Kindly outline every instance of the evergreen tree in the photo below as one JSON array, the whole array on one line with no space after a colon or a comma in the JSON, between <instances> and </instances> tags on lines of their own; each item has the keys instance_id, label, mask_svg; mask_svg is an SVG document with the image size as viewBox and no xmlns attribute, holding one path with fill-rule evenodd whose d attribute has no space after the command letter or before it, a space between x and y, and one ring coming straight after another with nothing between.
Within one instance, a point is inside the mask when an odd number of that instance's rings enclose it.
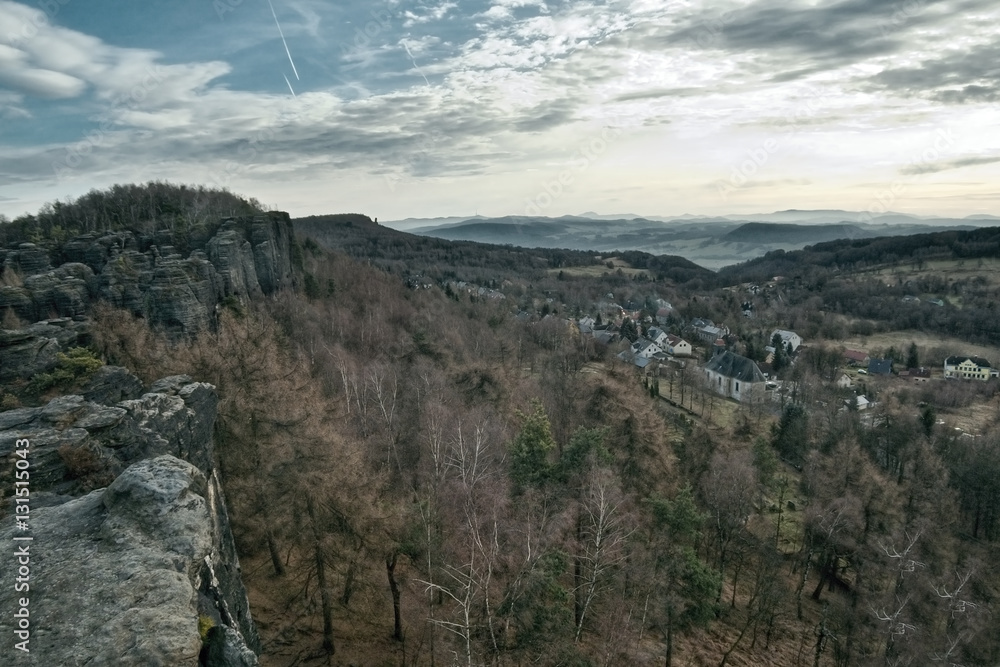
<instances>
[{"instance_id":1,"label":"evergreen tree","mask_svg":"<svg viewBox=\"0 0 1000 667\"><path fill-rule=\"evenodd\" d=\"M540 401L534 400L532 404L532 410L528 415L518 411L518 416L523 422L522 428L511 444L509 449L511 462L510 472L516 494L532 487L539 488L545 485L552 475L553 467L549 460L549 455L555 448L555 441L552 435L549 419Z\"/></svg>"}]
</instances>

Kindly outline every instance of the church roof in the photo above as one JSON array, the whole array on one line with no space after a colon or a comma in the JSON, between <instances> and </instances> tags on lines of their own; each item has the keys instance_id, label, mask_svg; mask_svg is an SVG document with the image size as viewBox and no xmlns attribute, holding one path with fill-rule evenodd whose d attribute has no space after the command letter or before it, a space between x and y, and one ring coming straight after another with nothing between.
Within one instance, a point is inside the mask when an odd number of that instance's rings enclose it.
<instances>
[{"instance_id":1,"label":"church roof","mask_svg":"<svg viewBox=\"0 0 1000 667\"><path fill-rule=\"evenodd\" d=\"M745 382L765 382L765 378L756 363L748 358L729 351L725 351L716 355L705 365L705 369L716 372L724 376Z\"/></svg>"}]
</instances>

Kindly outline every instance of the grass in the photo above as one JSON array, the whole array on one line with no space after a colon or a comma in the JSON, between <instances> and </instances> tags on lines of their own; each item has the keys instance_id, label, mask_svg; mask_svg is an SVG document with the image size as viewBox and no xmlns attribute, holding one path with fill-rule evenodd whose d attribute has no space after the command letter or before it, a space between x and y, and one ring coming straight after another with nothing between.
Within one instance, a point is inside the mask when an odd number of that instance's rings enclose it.
<instances>
[{"instance_id":1,"label":"grass","mask_svg":"<svg viewBox=\"0 0 1000 667\"><path fill-rule=\"evenodd\" d=\"M1000 285L1000 258L983 258L964 260L957 259L949 260L936 260L926 261L921 264L910 262L902 263L895 267L889 267L873 270L867 274L890 278L894 283L897 278L910 279L932 275L938 275L950 280L959 280L976 277L982 277L991 285Z\"/></svg>"},{"instance_id":2,"label":"grass","mask_svg":"<svg viewBox=\"0 0 1000 667\"><path fill-rule=\"evenodd\" d=\"M606 259L599 264L589 266L548 269L549 275L558 275L560 272L569 277L590 278L599 278L605 275L615 273L620 270L624 274L630 277L641 275L649 276L649 272L644 269L637 269L616 257ZM609 268L606 262L611 262L614 268Z\"/></svg>"},{"instance_id":3,"label":"grass","mask_svg":"<svg viewBox=\"0 0 1000 667\"><path fill-rule=\"evenodd\" d=\"M1000 350L994 347L971 344L955 337L949 337L913 330L903 330L878 333L868 336L856 336L839 341L847 348L866 351L879 348L884 350L892 346L905 353L911 341L917 344L919 350L925 354L927 350L938 348L946 351L950 354L967 354L985 357L995 363L1000 362Z\"/></svg>"}]
</instances>

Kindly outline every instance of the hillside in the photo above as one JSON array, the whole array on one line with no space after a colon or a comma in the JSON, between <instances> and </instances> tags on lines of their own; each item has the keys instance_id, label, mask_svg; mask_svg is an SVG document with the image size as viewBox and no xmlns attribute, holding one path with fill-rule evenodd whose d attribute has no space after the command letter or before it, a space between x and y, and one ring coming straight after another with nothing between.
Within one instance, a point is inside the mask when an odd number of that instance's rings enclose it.
<instances>
[{"instance_id":1,"label":"hillside","mask_svg":"<svg viewBox=\"0 0 1000 667\"><path fill-rule=\"evenodd\" d=\"M842 224L823 224L809 225L749 222L722 236L721 240L725 242L755 243L763 245L784 243L799 244L810 244L841 239L851 239L868 237L872 235L856 225Z\"/></svg>"},{"instance_id":2,"label":"hillside","mask_svg":"<svg viewBox=\"0 0 1000 667\"><path fill-rule=\"evenodd\" d=\"M467 220L428 221L424 226L412 219L398 222L399 226L413 233L456 241L472 241L528 247L564 248L612 253L635 250L661 255L681 256L702 266L714 270L758 257L770 251L792 251L817 242L845 238L850 239L960 229L973 229L977 221L969 219L923 219L897 214L886 214L864 222L844 222L859 219L859 214L842 211L785 211L776 213L739 216L660 218L597 216L566 216L551 218L534 216L478 217Z\"/></svg>"},{"instance_id":3,"label":"hillside","mask_svg":"<svg viewBox=\"0 0 1000 667\"><path fill-rule=\"evenodd\" d=\"M151 493L135 480L161 474L177 492L157 515L185 517L225 497L234 553L224 572L245 585L254 622L263 666L353 664L798 665L933 664L945 653L956 663L986 667L1000 662L1000 578L989 566L1000 540L1000 423L996 418L997 383L865 377L845 367L840 341L866 321L833 309L854 285L871 302L889 279L893 287L956 285L958 303L934 307L943 319L996 306L999 284L973 276L977 267L906 263L817 278L821 263L781 281L717 286L715 275L680 258L453 242L393 231L358 213L293 220L276 211L196 224L187 241L139 212L136 218L68 240L36 228L35 243L4 246L4 330L0 340L3 442L46 430L44 469L58 492L99 493L76 500L48 497L65 521L109 522L64 543L59 570L39 570L40 577L89 572L91 549L119 555L113 537L132 496ZM702 380L710 345L693 336L694 357L658 361L643 372L617 358L630 339L605 346L583 332L581 317L606 318L624 335L645 333L666 300L672 304L662 326L687 338L697 317L729 325L724 344L731 353L760 358L774 328L795 328L808 342L791 358L776 354L773 390L747 390L745 403L724 398ZM194 566L208 547L171 524L160 532L188 577L169 573L183 593L214 579ZM178 645L211 653L226 630L199 632L200 610L171 605ZM39 589L48 610L128 596L112 576L92 598L83 585ZM940 365L939 353L923 339L910 350L868 350ZM118 392L98 400L93 384L102 364L115 364ZM13 531L12 478L5 477L2 531ZM153 557L130 576L169 576ZM132 625L136 648L159 632ZM196 473L157 455L196 458ZM875 401L868 411L856 410L855 389ZM988 252L988 237L953 246ZM107 484L134 457L144 466ZM192 651L163 664L200 665ZM846 369L858 384L848 389L834 383ZM84 638L64 635L59 645L84 647ZM16 470L15 454L4 452L7 472ZM190 320L165 316L177 312L206 314ZM129 652L125 664L154 664Z\"/></svg>"},{"instance_id":4,"label":"hillside","mask_svg":"<svg viewBox=\"0 0 1000 667\"><path fill-rule=\"evenodd\" d=\"M416 274L431 276L440 281L445 275L480 282L517 278L540 280L554 270L576 267L603 266L612 255L600 256L589 250L574 250L557 247L524 247L508 242L451 241L399 231L375 223L367 218L360 222L332 216L317 216L293 220L299 234L320 244L402 275ZM715 280L712 272L682 257L653 255L642 251L623 253L630 267L646 271L652 279L681 283Z\"/></svg>"}]
</instances>

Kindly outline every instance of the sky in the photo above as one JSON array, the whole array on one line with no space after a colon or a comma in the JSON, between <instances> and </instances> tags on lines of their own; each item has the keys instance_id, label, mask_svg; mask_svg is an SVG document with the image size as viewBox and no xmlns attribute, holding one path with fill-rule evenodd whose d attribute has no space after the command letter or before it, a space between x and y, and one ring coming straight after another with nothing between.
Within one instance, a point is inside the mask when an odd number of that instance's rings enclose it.
<instances>
[{"instance_id":1,"label":"sky","mask_svg":"<svg viewBox=\"0 0 1000 667\"><path fill-rule=\"evenodd\" d=\"M298 0L43 0L35 4L0 0L0 213L12 217L116 183L162 180L226 188L297 216L355 211L386 220L409 217L598 214L711 215L797 209L846 209L872 215L888 210L921 215L1000 214L1000 4L995 0L740 0L736 1L640 0L404 0L344 1Z\"/></svg>"}]
</instances>

